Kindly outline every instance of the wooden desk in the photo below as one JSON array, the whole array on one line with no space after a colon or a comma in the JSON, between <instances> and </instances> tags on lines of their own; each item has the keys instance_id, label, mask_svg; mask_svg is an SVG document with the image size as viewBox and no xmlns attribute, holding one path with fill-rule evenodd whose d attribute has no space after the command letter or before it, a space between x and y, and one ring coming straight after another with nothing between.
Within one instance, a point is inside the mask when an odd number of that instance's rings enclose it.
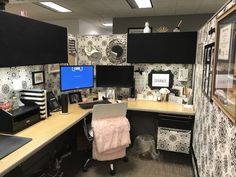
<instances>
[{"instance_id":1,"label":"wooden desk","mask_svg":"<svg viewBox=\"0 0 236 177\"><path fill-rule=\"evenodd\" d=\"M69 110L70 114L66 115L63 115L58 112L57 113L53 113L51 117L50 117L45 120L41 121L34 125L14 135L25 137L32 138L32 141L28 143L4 158L0 160L0 176L4 175L35 153L62 134L67 130L77 123L92 111L90 110L83 110L79 108L77 104L74 104L69 106Z\"/></svg>"},{"instance_id":2,"label":"wooden desk","mask_svg":"<svg viewBox=\"0 0 236 177\"><path fill-rule=\"evenodd\" d=\"M182 106L184 105L169 102L165 102L147 101L129 101L128 104L128 110L140 111L149 112L154 112L170 114L187 115L195 115L195 111L194 111L191 109L187 109Z\"/></svg>"},{"instance_id":3,"label":"wooden desk","mask_svg":"<svg viewBox=\"0 0 236 177\"><path fill-rule=\"evenodd\" d=\"M0 161L0 177L8 173L8 172L16 167L35 153L37 152L66 131L76 124L90 113L91 113L91 110L84 110L80 108L77 104L69 105L69 115L63 115L57 112L52 114L52 116L14 135L25 137L32 138L32 141L28 143L12 153L7 156ZM188 115L194 115L194 111L188 109L184 109L182 105L171 103L167 103L169 102L164 103L149 101L129 101L128 104L128 109L131 110L144 111L179 114Z\"/></svg>"}]
</instances>

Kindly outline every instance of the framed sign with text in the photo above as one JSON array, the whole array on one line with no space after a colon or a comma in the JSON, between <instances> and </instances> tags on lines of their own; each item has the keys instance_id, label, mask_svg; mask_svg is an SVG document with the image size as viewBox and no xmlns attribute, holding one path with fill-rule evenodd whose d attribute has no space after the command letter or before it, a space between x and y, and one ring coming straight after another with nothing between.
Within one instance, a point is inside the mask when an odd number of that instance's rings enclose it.
<instances>
[{"instance_id":1,"label":"framed sign with text","mask_svg":"<svg viewBox=\"0 0 236 177\"><path fill-rule=\"evenodd\" d=\"M151 89L169 88L172 88L173 84L173 75L171 71L170 70L166 71L157 71L153 70L149 73L148 78L148 84Z\"/></svg>"}]
</instances>

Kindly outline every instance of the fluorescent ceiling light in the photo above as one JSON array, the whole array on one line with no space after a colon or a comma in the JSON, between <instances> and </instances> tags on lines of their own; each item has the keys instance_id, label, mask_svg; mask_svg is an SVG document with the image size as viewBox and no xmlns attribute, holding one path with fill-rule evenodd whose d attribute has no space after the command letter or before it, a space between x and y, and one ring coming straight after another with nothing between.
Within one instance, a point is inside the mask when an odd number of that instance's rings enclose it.
<instances>
[{"instance_id":1,"label":"fluorescent ceiling light","mask_svg":"<svg viewBox=\"0 0 236 177\"><path fill-rule=\"evenodd\" d=\"M91 31L87 34L94 35L98 35L98 32L96 31Z\"/></svg>"},{"instance_id":2,"label":"fluorescent ceiling light","mask_svg":"<svg viewBox=\"0 0 236 177\"><path fill-rule=\"evenodd\" d=\"M139 8L152 8L152 5L151 0L135 0L136 3Z\"/></svg>"},{"instance_id":3,"label":"fluorescent ceiling light","mask_svg":"<svg viewBox=\"0 0 236 177\"><path fill-rule=\"evenodd\" d=\"M103 26L110 27L114 26L113 25L112 23L104 23Z\"/></svg>"},{"instance_id":4,"label":"fluorescent ceiling light","mask_svg":"<svg viewBox=\"0 0 236 177\"><path fill-rule=\"evenodd\" d=\"M54 10L58 12L72 12L72 11L61 6L53 2L47 1L49 2L38 2L41 4L47 7L49 7L49 8Z\"/></svg>"}]
</instances>

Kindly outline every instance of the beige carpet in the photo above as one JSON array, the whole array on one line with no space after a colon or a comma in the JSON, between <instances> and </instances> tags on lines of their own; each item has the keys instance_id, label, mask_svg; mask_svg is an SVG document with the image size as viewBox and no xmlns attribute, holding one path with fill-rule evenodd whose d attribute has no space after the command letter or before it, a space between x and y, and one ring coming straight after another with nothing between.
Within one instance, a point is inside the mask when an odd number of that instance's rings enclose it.
<instances>
[{"instance_id":1,"label":"beige carpet","mask_svg":"<svg viewBox=\"0 0 236 177\"><path fill-rule=\"evenodd\" d=\"M193 177L192 165L190 156L176 153L165 152L161 152L160 158L157 160L147 160L141 159L132 155L129 155L129 162L125 162L122 160L120 160L115 163L116 167L116 173L115 177ZM110 175L109 170L109 166L107 163L103 162L95 162L92 167L89 168L87 172L82 172L80 169L74 177L109 177Z\"/></svg>"}]
</instances>

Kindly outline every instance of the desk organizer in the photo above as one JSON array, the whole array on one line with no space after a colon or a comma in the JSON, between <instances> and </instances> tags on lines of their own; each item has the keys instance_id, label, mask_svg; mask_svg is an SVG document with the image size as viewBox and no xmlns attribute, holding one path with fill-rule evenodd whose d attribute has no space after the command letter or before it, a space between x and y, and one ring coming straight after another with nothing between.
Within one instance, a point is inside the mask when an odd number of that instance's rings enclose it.
<instances>
[{"instance_id":1,"label":"desk organizer","mask_svg":"<svg viewBox=\"0 0 236 177\"><path fill-rule=\"evenodd\" d=\"M21 100L24 102L31 101L35 103L40 106L40 115L41 119L44 119L48 117L47 110L47 101L46 90L38 89L31 89L27 90L22 90L21 93Z\"/></svg>"},{"instance_id":2,"label":"desk organizer","mask_svg":"<svg viewBox=\"0 0 236 177\"><path fill-rule=\"evenodd\" d=\"M3 132L14 133L22 130L27 127L40 121L40 110L38 105L34 103L31 103L31 104L23 106L10 112L0 109L0 131Z\"/></svg>"}]
</instances>

